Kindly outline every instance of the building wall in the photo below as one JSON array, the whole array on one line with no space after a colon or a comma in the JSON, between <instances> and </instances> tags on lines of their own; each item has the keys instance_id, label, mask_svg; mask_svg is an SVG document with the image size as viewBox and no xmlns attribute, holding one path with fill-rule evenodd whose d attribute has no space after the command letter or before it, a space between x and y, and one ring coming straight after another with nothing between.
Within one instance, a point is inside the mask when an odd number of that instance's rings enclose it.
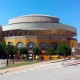
<instances>
[{"instance_id":1,"label":"building wall","mask_svg":"<svg viewBox=\"0 0 80 80\"><path fill-rule=\"evenodd\" d=\"M49 47L51 43L56 42L57 43L64 42L68 44L70 44L68 45L75 47L73 46L77 46L77 40L70 40L66 41L68 40L58 39L45 39L43 38L39 39L41 38L38 39L37 37L33 38L35 37L31 38L10 38L12 39L8 38L4 40L6 41L4 41L7 45L9 41L10 42L13 42L13 45L16 46L19 42L23 42L24 43L24 47L26 47L29 42L34 42L37 46L42 42L47 43L47 44Z\"/></svg>"},{"instance_id":2,"label":"building wall","mask_svg":"<svg viewBox=\"0 0 80 80\"><path fill-rule=\"evenodd\" d=\"M68 44L72 47L78 46L77 45L78 43L76 39L72 40L68 40Z\"/></svg>"},{"instance_id":3,"label":"building wall","mask_svg":"<svg viewBox=\"0 0 80 80\"><path fill-rule=\"evenodd\" d=\"M25 46L24 47L26 47L26 45L30 42L34 42L37 46L37 39L27 39L23 38L19 38L17 39L7 39L6 38L5 43L8 44L8 42L13 42L13 45L16 46L19 42L23 42Z\"/></svg>"}]
</instances>

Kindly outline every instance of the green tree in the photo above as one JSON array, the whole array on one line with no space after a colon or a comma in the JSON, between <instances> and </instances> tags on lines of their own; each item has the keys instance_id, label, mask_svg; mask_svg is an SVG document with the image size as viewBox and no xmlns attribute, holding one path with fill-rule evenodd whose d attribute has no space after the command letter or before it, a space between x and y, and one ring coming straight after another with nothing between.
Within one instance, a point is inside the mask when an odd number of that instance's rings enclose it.
<instances>
[{"instance_id":1,"label":"green tree","mask_svg":"<svg viewBox=\"0 0 80 80\"><path fill-rule=\"evenodd\" d=\"M40 55L40 51L39 48L35 47L34 49L33 47L33 51L34 55Z\"/></svg>"},{"instance_id":2,"label":"green tree","mask_svg":"<svg viewBox=\"0 0 80 80\"><path fill-rule=\"evenodd\" d=\"M13 52L14 46L12 45L8 45L9 49L9 54L13 55L14 51Z\"/></svg>"},{"instance_id":3,"label":"green tree","mask_svg":"<svg viewBox=\"0 0 80 80\"><path fill-rule=\"evenodd\" d=\"M19 49L21 54L26 54L27 51L25 47Z\"/></svg>"},{"instance_id":4,"label":"green tree","mask_svg":"<svg viewBox=\"0 0 80 80\"><path fill-rule=\"evenodd\" d=\"M7 44L4 48L4 52L6 53L7 57L7 67L9 63L9 61L8 63L9 53L9 48Z\"/></svg>"},{"instance_id":5,"label":"green tree","mask_svg":"<svg viewBox=\"0 0 80 80\"><path fill-rule=\"evenodd\" d=\"M13 65L14 63L14 56L15 52L14 49L15 51L15 46L11 45L6 45L5 50L6 55L7 53L7 60L9 57L9 55L11 55L13 59Z\"/></svg>"},{"instance_id":6,"label":"green tree","mask_svg":"<svg viewBox=\"0 0 80 80\"><path fill-rule=\"evenodd\" d=\"M60 56L67 56L71 55L70 48L70 46L68 44L64 43L59 43L58 45L57 52L58 52Z\"/></svg>"},{"instance_id":7,"label":"green tree","mask_svg":"<svg viewBox=\"0 0 80 80\"><path fill-rule=\"evenodd\" d=\"M4 49L6 45L2 42L0 42L0 52L1 58L3 58L5 54Z\"/></svg>"},{"instance_id":8,"label":"green tree","mask_svg":"<svg viewBox=\"0 0 80 80\"><path fill-rule=\"evenodd\" d=\"M18 51L18 48L15 46L14 45L13 52L15 55L16 55Z\"/></svg>"},{"instance_id":9,"label":"green tree","mask_svg":"<svg viewBox=\"0 0 80 80\"><path fill-rule=\"evenodd\" d=\"M17 48L16 47L12 45L8 45L9 49L9 54L12 55L13 61L13 65L14 63L14 57L17 52Z\"/></svg>"},{"instance_id":10,"label":"green tree","mask_svg":"<svg viewBox=\"0 0 80 80\"><path fill-rule=\"evenodd\" d=\"M52 48L48 48L47 53L49 55L54 55L55 54L55 50Z\"/></svg>"},{"instance_id":11,"label":"green tree","mask_svg":"<svg viewBox=\"0 0 80 80\"><path fill-rule=\"evenodd\" d=\"M25 47L19 49L21 55L23 59L25 59L27 55L27 51Z\"/></svg>"}]
</instances>

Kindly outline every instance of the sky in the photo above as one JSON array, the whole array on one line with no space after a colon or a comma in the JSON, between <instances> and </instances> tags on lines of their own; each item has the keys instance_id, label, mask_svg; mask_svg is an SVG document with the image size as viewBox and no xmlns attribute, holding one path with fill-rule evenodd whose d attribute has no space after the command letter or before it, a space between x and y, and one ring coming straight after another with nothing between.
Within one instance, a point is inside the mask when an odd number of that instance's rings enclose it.
<instances>
[{"instance_id":1,"label":"sky","mask_svg":"<svg viewBox=\"0 0 80 80\"><path fill-rule=\"evenodd\" d=\"M78 33L77 38L79 43L80 41L80 27L79 29L80 23L80 0L0 0L0 24L3 26L8 24L8 20L12 18L13 18L24 15L33 14L44 14L58 17L59 19L60 17L60 23L67 24L73 26L77 28L77 35Z\"/></svg>"}]
</instances>

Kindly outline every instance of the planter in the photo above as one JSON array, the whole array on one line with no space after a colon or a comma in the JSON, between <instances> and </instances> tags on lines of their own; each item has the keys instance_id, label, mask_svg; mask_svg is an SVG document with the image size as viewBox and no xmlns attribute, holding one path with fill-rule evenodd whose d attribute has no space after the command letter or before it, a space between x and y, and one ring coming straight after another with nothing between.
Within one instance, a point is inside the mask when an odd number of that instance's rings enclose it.
<instances>
[{"instance_id":1,"label":"planter","mask_svg":"<svg viewBox=\"0 0 80 80\"><path fill-rule=\"evenodd\" d=\"M48 56L44 55L43 58L43 60L49 60L50 56Z\"/></svg>"},{"instance_id":2,"label":"planter","mask_svg":"<svg viewBox=\"0 0 80 80\"><path fill-rule=\"evenodd\" d=\"M60 59L64 59L64 56L60 56Z\"/></svg>"},{"instance_id":3,"label":"planter","mask_svg":"<svg viewBox=\"0 0 80 80\"><path fill-rule=\"evenodd\" d=\"M51 60L55 60L58 59L58 55L51 55L50 58Z\"/></svg>"}]
</instances>

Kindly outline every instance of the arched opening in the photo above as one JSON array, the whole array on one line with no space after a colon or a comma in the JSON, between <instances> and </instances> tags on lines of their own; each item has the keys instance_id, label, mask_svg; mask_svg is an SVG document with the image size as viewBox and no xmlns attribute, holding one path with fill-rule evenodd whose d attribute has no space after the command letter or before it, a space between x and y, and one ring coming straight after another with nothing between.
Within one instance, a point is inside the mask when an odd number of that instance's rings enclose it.
<instances>
[{"instance_id":1,"label":"arched opening","mask_svg":"<svg viewBox=\"0 0 80 80\"><path fill-rule=\"evenodd\" d=\"M48 47L47 43L43 42L42 41L39 45L39 49L41 50L41 55L46 55L46 50L47 52Z\"/></svg>"},{"instance_id":2,"label":"arched opening","mask_svg":"<svg viewBox=\"0 0 80 80\"><path fill-rule=\"evenodd\" d=\"M55 51L57 49L58 45L58 43L54 42L52 43L51 44L51 49L52 47Z\"/></svg>"},{"instance_id":3,"label":"arched opening","mask_svg":"<svg viewBox=\"0 0 80 80\"><path fill-rule=\"evenodd\" d=\"M29 42L26 47L28 49L32 49L36 47L36 44L33 42Z\"/></svg>"},{"instance_id":4,"label":"arched opening","mask_svg":"<svg viewBox=\"0 0 80 80\"><path fill-rule=\"evenodd\" d=\"M43 49L47 50L48 48L48 44L44 42L41 42L39 45L39 49Z\"/></svg>"},{"instance_id":5,"label":"arched opening","mask_svg":"<svg viewBox=\"0 0 80 80\"><path fill-rule=\"evenodd\" d=\"M22 42L18 42L16 46L18 47L16 48L20 48L24 47L24 43Z\"/></svg>"},{"instance_id":6,"label":"arched opening","mask_svg":"<svg viewBox=\"0 0 80 80\"><path fill-rule=\"evenodd\" d=\"M13 42L8 42L8 45L13 45Z\"/></svg>"},{"instance_id":7,"label":"arched opening","mask_svg":"<svg viewBox=\"0 0 80 80\"><path fill-rule=\"evenodd\" d=\"M34 55L33 50L36 46L37 45L33 42L29 42L26 47L28 51L28 59L30 60L34 59Z\"/></svg>"}]
</instances>

